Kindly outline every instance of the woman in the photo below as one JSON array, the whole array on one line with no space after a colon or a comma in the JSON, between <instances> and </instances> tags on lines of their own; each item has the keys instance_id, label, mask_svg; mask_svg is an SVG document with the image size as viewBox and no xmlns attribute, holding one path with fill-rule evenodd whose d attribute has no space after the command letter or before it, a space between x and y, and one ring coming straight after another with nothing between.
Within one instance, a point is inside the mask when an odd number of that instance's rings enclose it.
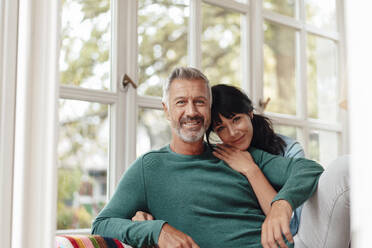
<instances>
[{"instance_id":1,"label":"woman","mask_svg":"<svg viewBox=\"0 0 372 248\"><path fill-rule=\"evenodd\" d=\"M213 102L211 112L212 123L206 133L207 142L211 148L215 150L214 155L228 163L230 167L246 176L252 187L258 199L260 205L265 215L267 215L271 207L271 202L277 193L267 180L260 169L254 162L247 149L252 146L275 155L282 155L286 157L304 157L304 153L299 143L285 137L275 134L269 119L261 115L252 113L254 109L250 99L245 94L235 87L221 84L212 87ZM293 236L297 233L302 206L295 211L291 220L290 227ZM223 144L215 146L216 150L211 144L210 140L212 132L216 133ZM287 143L283 140L286 139Z\"/></svg>"},{"instance_id":2,"label":"woman","mask_svg":"<svg viewBox=\"0 0 372 248\"><path fill-rule=\"evenodd\" d=\"M244 175L250 183L264 214L269 216L272 202L277 193L247 150L251 146L273 154L282 155L287 147L282 138L275 134L269 120L265 117L253 113L252 103L247 96L235 87L224 85L217 85L212 88L213 101L211 113L212 122L207 132L207 141L214 151L214 155L223 160L233 169ZM304 208L298 233L294 238L295 248L308 247L348 247L349 239L349 218L347 206L348 202L347 162L343 159L335 162L336 166L329 166L320 179L317 193L304 204ZM268 230L267 218L262 226L262 243L264 247L277 247L273 234L276 230ZM142 212L138 212L131 220L150 220L154 218L150 215ZM216 133L223 143L215 146L210 145L211 133ZM287 240L292 241L292 235L285 232ZM282 242L281 247L287 247ZM288 223L289 219L283 220ZM300 149L295 152L299 153Z\"/></svg>"},{"instance_id":3,"label":"woman","mask_svg":"<svg viewBox=\"0 0 372 248\"><path fill-rule=\"evenodd\" d=\"M265 117L253 113L253 107L249 98L242 92L234 87L226 85L217 85L212 88L213 101L211 113L212 124L207 132L207 141L210 146L210 133L215 132L224 143L215 146L214 155L223 160L233 169L246 176L256 195L263 212L267 215L270 211L272 201L277 193L255 163L247 150L251 146L255 147L270 153L280 155L284 154L285 142L273 131L270 121ZM295 247L348 247L350 240L349 198L348 167L347 159L341 157L328 167L320 178L317 191L312 198L305 203L298 235L294 237ZM292 234L296 234L297 228L293 228ZM267 238L263 233L262 238L268 242ZM291 224L300 220L295 218ZM263 223L263 232L266 227Z\"/></svg>"}]
</instances>

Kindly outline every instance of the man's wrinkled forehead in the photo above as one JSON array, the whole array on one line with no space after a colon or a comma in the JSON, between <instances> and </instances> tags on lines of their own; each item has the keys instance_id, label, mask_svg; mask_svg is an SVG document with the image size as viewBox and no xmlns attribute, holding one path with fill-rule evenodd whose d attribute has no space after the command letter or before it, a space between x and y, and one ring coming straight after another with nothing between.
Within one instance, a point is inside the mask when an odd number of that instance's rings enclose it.
<instances>
[{"instance_id":1,"label":"man's wrinkled forehead","mask_svg":"<svg viewBox=\"0 0 372 248\"><path fill-rule=\"evenodd\" d=\"M203 79L176 79L174 80L173 80L170 86L169 97L173 100L177 98L188 97L198 98L202 98L208 101L209 102L211 98L209 93L208 86Z\"/></svg>"}]
</instances>

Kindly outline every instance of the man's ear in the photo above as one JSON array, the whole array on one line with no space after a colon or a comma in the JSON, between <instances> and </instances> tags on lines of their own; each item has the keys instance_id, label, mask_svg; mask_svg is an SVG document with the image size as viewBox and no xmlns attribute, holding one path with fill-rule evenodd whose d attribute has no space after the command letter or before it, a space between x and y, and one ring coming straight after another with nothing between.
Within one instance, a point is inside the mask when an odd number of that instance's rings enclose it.
<instances>
[{"instance_id":1,"label":"man's ear","mask_svg":"<svg viewBox=\"0 0 372 248\"><path fill-rule=\"evenodd\" d=\"M169 113L169 111L165 103L163 101L162 103L163 108L165 115L165 117L169 120L170 120Z\"/></svg>"},{"instance_id":2,"label":"man's ear","mask_svg":"<svg viewBox=\"0 0 372 248\"><path fill-rule=\"evenodd\" d=\"M253 111L252 111L248 114L251 120L253 119L254 115Z\"/></svg>"}]
</instances>

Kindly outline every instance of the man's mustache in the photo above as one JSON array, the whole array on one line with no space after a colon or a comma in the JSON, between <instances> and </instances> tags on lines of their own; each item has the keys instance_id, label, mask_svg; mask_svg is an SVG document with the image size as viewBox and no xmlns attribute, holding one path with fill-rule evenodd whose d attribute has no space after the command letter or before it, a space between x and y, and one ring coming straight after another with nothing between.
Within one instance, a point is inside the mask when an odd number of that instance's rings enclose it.
<instances>
[{"instance_id":1,"label":"man's mustache","mask_svg":"<svg viewBox=\"0 0 372 248\"><path fill-rule=\"evenodd\" d=\"M204 123L204 117L202 116L194 116L192 117L185 117L181 118L180 123L183 123L193 121L199 121L203 123Z\"/></svg>"}]
</instances>

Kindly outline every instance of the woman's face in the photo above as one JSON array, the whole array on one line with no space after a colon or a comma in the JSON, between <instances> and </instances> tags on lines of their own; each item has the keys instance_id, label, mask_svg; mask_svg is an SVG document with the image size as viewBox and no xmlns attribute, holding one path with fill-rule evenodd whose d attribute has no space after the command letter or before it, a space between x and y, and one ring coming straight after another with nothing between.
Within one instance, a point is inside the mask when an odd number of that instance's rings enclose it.
<instances>
[{"instance_id":1,"label":"woman's face","mask_svg":"<svg viewBox=\"0 0 372 248\"><path fill-rule=\"evenodd\" d=\"M247 114L242 113L234 115L231 119L223 117L220 113L219 115L221 122L214 125L214 131L225 144L232 146L240 150L246 150L250 145L253 135L253 127L251 121L251 116Z\"/></svg>"}]
</instances>

